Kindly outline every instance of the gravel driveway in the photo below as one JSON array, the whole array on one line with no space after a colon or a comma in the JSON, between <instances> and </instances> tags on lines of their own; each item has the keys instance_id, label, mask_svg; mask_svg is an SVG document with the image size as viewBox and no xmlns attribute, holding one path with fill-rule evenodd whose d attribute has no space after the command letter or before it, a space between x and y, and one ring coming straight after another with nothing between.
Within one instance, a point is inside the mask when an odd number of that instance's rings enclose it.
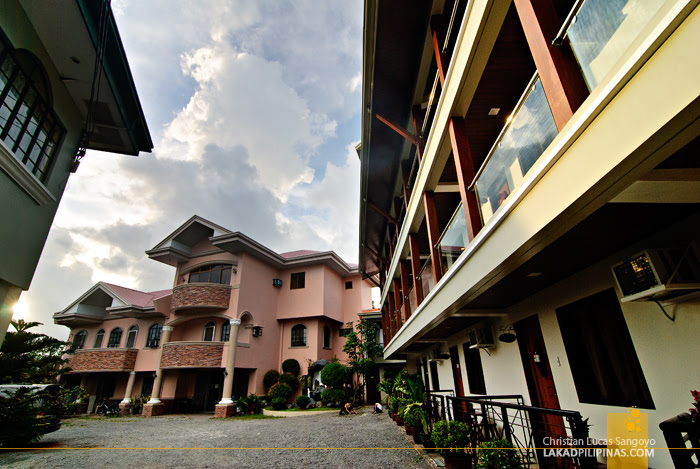
<instances>
[{"instance_id":1,"label":"gravel driveway","mask_svg":"<svg viewBox=\"0 0 700 469\"><path fill-rule=\"evenodd\" d=\"M409 443L402 431L395 426L386 414L372 415L371 408L361 410L359 415L340 417L336 414L320 414L298 417L254 420L214 419L212 415L172 415L153 418L125 417L97 419L91 418L67 419L59 431L45 436L36 449L0 453L0 466L16 468L65 468L86 467L210 468L223 467L250 468L327 468L427 468L431 467Z\"/></svg>"}]
</instances>

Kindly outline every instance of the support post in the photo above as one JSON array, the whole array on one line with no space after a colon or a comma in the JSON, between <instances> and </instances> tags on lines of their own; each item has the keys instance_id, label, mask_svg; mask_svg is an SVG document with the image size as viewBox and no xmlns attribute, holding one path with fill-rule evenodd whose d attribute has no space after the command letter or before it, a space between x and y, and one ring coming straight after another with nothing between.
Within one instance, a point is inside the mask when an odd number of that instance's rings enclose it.
<instances>
[{"instance_id":1,"label":"support post","mask_svg":"<svg viewBox=\"0 0 700 469\"><path fill-rule=\"evenodd\" d=\"M403 322L405 323L411 315L411 310L409 298L409 292L410 286L409 282L410 270L409 260L400 260L400 274L401 288L403 300L404 312Z\"/></svg>"},{"instance_id":2,"label":"support post","mask_svg":"<svg viewBox=\"0 0 700 469\"><path fill-rule=\"evenodd\" d=\"M120 414L126 416L130 414L131 406L131 397L133 390L136 375L136 371L130 371L128 379L124 397L120 404L119 403Z\"/></svg>"},{"instance_id":3,"label":"support post","mask_svg":"<svg viewBox=\"0 0 700 469\"><path fill-rule=\"evenodd\" d=\"M467 189L474 179L476 174L468 141L465 124L463 119L458 117L454 117L449 119L449 131L454 160L462 203L465 216L469 241L472 241L482 227L479 204L475 194Z\"/></svg>"},{"instance_id":4,"label":"support post","mask_svg":"<svg viewBox=\"0 0 700 469\"><path fill-rule=\"evenodd\" d=\"M402 303L401 284L399 278L394 278L393 281L394 291L395 311L397 326L397 331L402 327L403 323L400 313L400 310Z\"/></svg>"},{"instance_id":5,"label":"support post","mask_svg":"<svg viewBox=\"0 0 700 469\"><path fill-rule=\"evenodd\" d=\"M419 275L421 268L420 252L417 233L409 233L409 245L410 251L411 267L414 285L414 291L416 295L416 304L420 305L424 299L424 295L422 281L419 277Z\"/></svg>"},{"instance_id":6,"label":"support post","mask_svg":"<svg viewBox=\"0 0 700 469\"><path fill-rule=\"evenodd\" d=\"M154 382L151 398L144 406L142 414L147 417L162 415L163 414L164 406L159 397L160 397L161 386L163 374L163 370L161 367L161 363L164 347L169 342L171 333L174 327L170 326L163 326L162 330L158 360L158 365Z\"/></svg>"},{"instance_id":7,"label":"support post","mask_svg":"<svg viewBox=\"0 0 700 469\"><path fill-rule=\"evenodd\" d=\"M423 195L426 221L430 250L431 260L435 282L438 283L442 277L442 272L437 243L440 236L440 232L438 224L437 213L434 197L434 193L431 191L425 191Z\"/></svg>"},{"instance_id":8,"label":"support post","mask_svg":"<svg viewBox=\"0 0 700 469\"><path fill-rule=\"evenodd\" d=\"M552 46L551 42L556 36L561 25L561 21L554 7L552 0L513 0L538 72L558 130L561 130L586 98L589 93L582 74L569 48Z\"/></svg>"},{"instance_id":9,"label":"support post","mask_svg":"<svg viewBox=\"0 0 700 469\"><path fill-rule=\"evenodd\" d=\"M226 372L222 393L222 399L215 407L215 417L222 418L233 416L235 412L235 407L232 399L232 395L235 367L235 361L238 335L241 319L230 319L230 330L225 372Z\"/></svg>"}]
</instances>

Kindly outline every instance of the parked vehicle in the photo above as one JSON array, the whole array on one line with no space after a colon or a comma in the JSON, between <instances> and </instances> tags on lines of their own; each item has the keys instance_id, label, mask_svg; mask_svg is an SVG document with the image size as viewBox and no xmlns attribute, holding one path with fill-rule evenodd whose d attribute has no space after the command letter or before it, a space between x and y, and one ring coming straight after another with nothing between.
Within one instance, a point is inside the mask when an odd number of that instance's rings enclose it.
<instances>
[{"instance_id":1,"label":"parked vehicle","mask_svg":"<svg viewBox=\"0 0 700 469\"><path fill-rule=\"evenodd\" d=\"M40 420L39 426L41 434L51 433L61 428L62 407L59 401L60 386L53 384L49 385L43 384L7 384L5 385L0 385L0 399L5 399L15 395L22 388L29 390L29 394L38 396L32 404L37 410L36 418Z\"/></svg>"},{"instance_id":2,"label":"parked vehicle","mask_svg":"<svg viewBox=\"0 0 700 469\"><path fill-rule=\"evenodd\" d=\"M120 410L117 404L113 402L111 403L105 399L96 409L96 413L101 416L114 416L119 415Z\"/></svg>"}]
</instances>

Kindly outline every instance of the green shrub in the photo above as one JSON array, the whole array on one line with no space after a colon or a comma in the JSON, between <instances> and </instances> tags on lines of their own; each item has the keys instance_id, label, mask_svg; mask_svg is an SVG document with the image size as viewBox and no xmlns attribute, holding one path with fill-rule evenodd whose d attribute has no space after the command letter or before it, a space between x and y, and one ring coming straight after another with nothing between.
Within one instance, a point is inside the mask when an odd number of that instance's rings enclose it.
<instances>
[{"instance_id":1,"label":"green shrub","mask_svg":"<svg viewBox=\"0 0 700 469\"><path fill-rule=\"evenodd\" d=\"M332 388L341 388L346 380L347 376L347 370L345 366L339 363L329 363L322 369L321 374L321 379L324 384Z\"/></svg>"},{"instance_id":2,"label":"green shrub","mask_svg":"<svg viewBox=\"0 0 700 469\"><path fill-rule=\"evenodd\" d=\"M310 403L310 398L305 395L301 395L297 397L295 402L298 407L302 409L306 409Z\"/></svg>"},{"instance_id":3,"label":"green shrub","mask_svg":"<svg viewBox=\"0 0 700 469\"><path fill-rule=\"evenodd\" d=\"M132 415L140 415L142 412L144 404L150 400L150 395L146 396L140 395L132 399L130 411Z\"/></svg>"},{"instance_id":4,"label":"green shrub","mask_svg":"<svg viewBox=\"0 0 700 469\"><path fill-rule=\"evenodd\" d=\"M270 390L270 388L278 382L280 374L277 370L271 369L266 372L263 378L263 382L266 392Z\"/></svg>"},{"instance_id":5,"label":"green shrub","mask_svg":"<svg viewBox=\"0 0 700 469\"><path fill-rule=\"evenodd\" d=\"M433 426L433 430L431 434L431 439L439 453L443 454L454 452L463 452L471 453L475 443L475 438L471 428L468 424L452 420L454 421L439 421Z\"/></svg>"},{"instance_id":6,"label":"green shrub","mask_svg":"<svg viewBox=\"0 0 700 469\"><path fill-rule=\"evenodd\" d=\"M275 398L280 397L284 398L286 401L293 393L293 389L287 384L283 383L274 384L270 389L267 396L274 400Z\"/></svg>"},{"instance_id":7,"label":"green shrub","mask_svg":"<svg viewBox=\"0 0 700 469\"><path fill-rule=\"evenodd\" d=\"M299 362L295 359L286 359L282 364L282 371L293 375L298 377L300 370L300 366Z\"/></svg>"},{"instance_id":8,"label":"green shrub","mask_svg":"<svg viewBox=\"0 0 700 469\"><path fill-rule=\"evenodd\" d=\"M276 397L272 399L272 406L274 410L285 410L287 407L287 402L285 398L281 397Z\"/></svg>"},{"instance_id":9,"label":"green shrub","mask_svg":"<svg viewBox=\"0 0 700 469\"><path fill-rule=\"evenodd\" d=\"M300 384L298 378L289 372L286 372L279 376L279 382L287 384L292 388L293 392L296 392L299 388Z\"/></svg>"},{"instance_id":10,"label":"green shrub","mask_svg":"<svg viewBox=\"0 0 700 469\"><path fill-rule=\"evenodd\" d=\"M398 398L397 401L398 402L397 407L397 414L403 419L404 415L406 409L413 401L409 399L403 398Z\"/></svg>"},{"instance_id":11,"label":"green shrub","mask_svg":"<svg viewBox=\"0 0 700 469\"><path fill-rule=\"evenodd\" d=\"M45 391L37 392L27 388L21 388L6 397L0 399L0 446L9 447L24 447L39 440L45 431L44 427L50 422L37 417L44 412L45 408L52 397Z\"/></svg>"},{"instance_id":12,"label":"green shrub","mask_svg":"<svg viewBox=\"0 0 700 469\"><path fill-rule=\"evenodd\" d=\"M321 392L321 400L324 406L332 406L336 403L340 403L342 404L345 399L345 392L341 389L326 389Z\"/></svg>"},{"instance_id":13,"label":"green shrub","mask_svg":"<svg viewBox=\"0 0 700 469\"><path fill-rule=\"evenodd\" d=\"M500 440L492 440L484 442L479 445L478 456L477 469L522 469L520 454L518 450L506 439Z\"/></svg>"},{"instance_id":14,"label":"green shrub","mask_svg":"<svg viewBox=\"0 0 700 469\"><path fill-rule=\"evenodd\" d=\"M405 425L415 428L422 431L425 413L424 412L420 405L415 405L406 409L404 416L404 421Z\"/></svg>"}]
</instances>

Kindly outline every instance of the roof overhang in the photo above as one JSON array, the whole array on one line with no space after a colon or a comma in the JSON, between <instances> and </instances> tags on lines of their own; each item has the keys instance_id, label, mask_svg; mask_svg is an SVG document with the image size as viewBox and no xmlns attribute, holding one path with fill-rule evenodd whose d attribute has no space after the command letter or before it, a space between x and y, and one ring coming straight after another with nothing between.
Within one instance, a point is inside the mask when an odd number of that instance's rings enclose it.
<instances>
[{"instance_id":1,"label":"roof overhang","mask_svg":"<svg viewBox=\"0 0 700 469\"><path fill-rule=\"evenodd\" d=\"M70 94L85 123L93 80L94 66L99 35L100 11L102 2L83 0L52 2L51 7L29 0L19 0L28 17L57 69L61 80ZM88 148L102 151L133 155L138 155L140 151L151 152L153 145L131 72L111 8L108 13L106 41L101 87L94 111L96 124Z\"/></svg>"}]
</instances>

